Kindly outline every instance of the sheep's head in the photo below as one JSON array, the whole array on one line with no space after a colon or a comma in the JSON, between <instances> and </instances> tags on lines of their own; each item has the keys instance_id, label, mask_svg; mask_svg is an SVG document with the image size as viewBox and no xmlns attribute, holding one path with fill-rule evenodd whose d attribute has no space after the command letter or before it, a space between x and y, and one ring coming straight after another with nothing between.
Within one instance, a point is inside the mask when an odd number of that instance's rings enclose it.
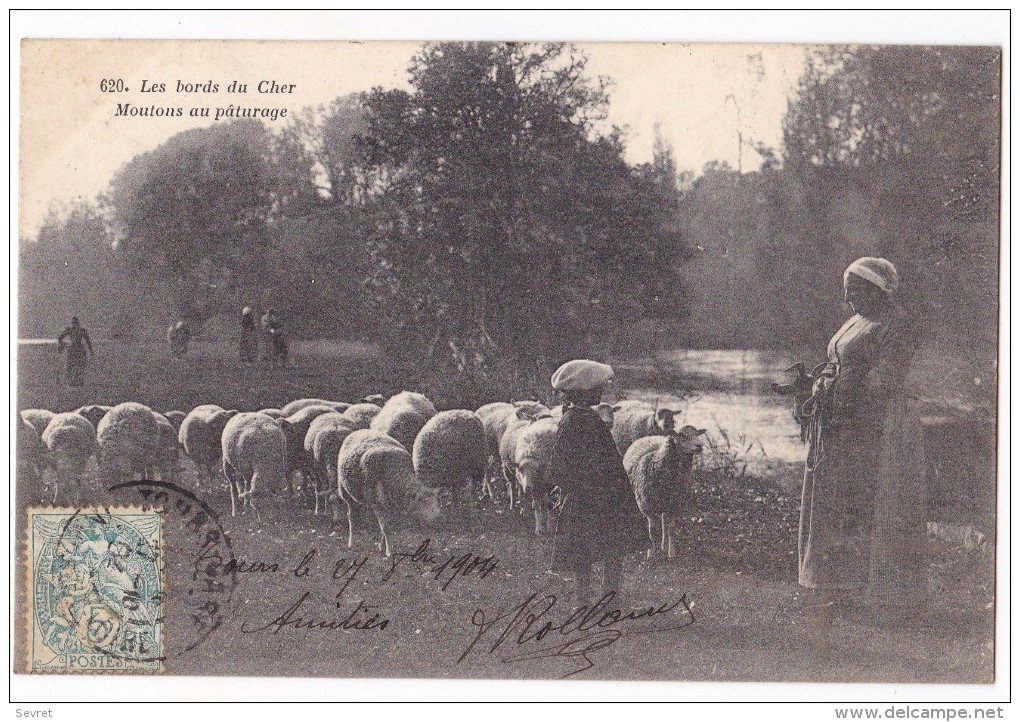
<instances>
[{"instance_id":1,"label":"sheep's head","mask_svg":"<svg viewBox=\"0 0 1020 722\"><path fill-rule=\"evenodd\" d=\"M673 433L671 437L675 440L679 453L687 455L700 454L703 450L703 445L700 437L705 436L706 429L699 429L690 425L684 425Z\"/></svg>"},{"instance_id":2,"label":"sheep's head","mask_svg":"<svg viewBox=\"0 0 1020 722\"><path fill-rule=\"evenodd\" d=\"M541 417L542 414L548 412L547 407L536 401L513 401L512 403L516 417L523 420L534 420Z\"/></svg>"},{"instance_id":3,"label":"sheep's head","mask_svg":"<svg viewBox=\"0 0 1020 722\"><path fill-rule=\"evenodd\" d=\"M663 434L668 435L674 432L675 426L675 419L676 415L680 414L682 410L674 410L666 408L660 408L656 410L655 419L655 423L658 430Z\"/></svg>"},{"instance_id":4,"label":"sheep's head","mask_svg":"<svg viewBox=\"0 0 1020 722\"><path fill-rule=\"evenodd\" d=\"M615 406L605 402L602 402L592 408L598 413L601 419L606 426L611 428L613 426L615 413L621 409L620 405Z\"/></svg>"}]
</instances>

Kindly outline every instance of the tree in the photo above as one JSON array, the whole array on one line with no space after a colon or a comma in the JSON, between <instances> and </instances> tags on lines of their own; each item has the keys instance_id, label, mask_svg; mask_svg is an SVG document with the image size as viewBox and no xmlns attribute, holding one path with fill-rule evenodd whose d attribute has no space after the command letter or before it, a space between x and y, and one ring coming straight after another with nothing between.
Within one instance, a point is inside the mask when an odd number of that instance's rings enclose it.
<instances>
[{"instance_id":1,"label":"tree","mask_svg":"<svg viewBox=\"0 0 1020 722\"><path fill-rule=\"evenodd\" d=\"M181 132L154 150L135 157L116 173L105 201L116 233L118 250L136 267L143 268L153 277L167 280L180 312L186 314L206 297L211 286L224 277L258 279L265 271L266 249L270 246L268 225L273 209L275 181L269 156L270 138L261 122L244 120Z\"/></svg>"},{"instance_id":2,"label":"tree","mask_svg":"<svg viewBox=\"0 0 1020 722\"><path fill-rule=\"evenodd\" d=\"M378 259L377 287L388 296L392 320L417 339L422 354L435 360L448 351L461 367L463 358L479 368L500 360L542 375L565 356L590 352L614 326L667 306L677 296L672 271L684 251L677 233L666 221L675 206L675 183L662 194L651 172L626 166L620 133L597 134L594 122L605 118L607 81L585 76L586 57L564 44L445 43L426 45L410 64L411 92L375 90L364 98L370 121L364 145L371 182L365 188L378 215L374 243Z\"/></svg>"}]
</instances>

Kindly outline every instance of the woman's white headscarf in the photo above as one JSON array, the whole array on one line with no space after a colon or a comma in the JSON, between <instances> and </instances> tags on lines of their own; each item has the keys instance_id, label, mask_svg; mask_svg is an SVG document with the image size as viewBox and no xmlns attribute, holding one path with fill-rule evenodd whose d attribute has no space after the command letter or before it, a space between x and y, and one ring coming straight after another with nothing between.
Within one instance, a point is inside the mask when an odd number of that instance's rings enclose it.
<instances>
[{"instance_id":1,"label":"woman's white headscarf","mask_svg":"<svg viewBox=\"0 0 1020 722\"><path fill-rule=\"evenodd\" d=\"M896 267L888 259L873 257L863 257L856 260L848 266L844 273L843 279L845 285L848 275L853 274L875 285L891 296L899 287L899 277Z\"/></svg>"}]
</instances>

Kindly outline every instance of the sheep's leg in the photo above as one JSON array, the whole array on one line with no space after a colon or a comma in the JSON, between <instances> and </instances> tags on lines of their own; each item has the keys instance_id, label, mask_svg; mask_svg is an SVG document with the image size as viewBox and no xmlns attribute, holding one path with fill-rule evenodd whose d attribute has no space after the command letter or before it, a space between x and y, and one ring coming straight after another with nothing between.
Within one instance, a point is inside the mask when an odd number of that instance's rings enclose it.
<instances>
[{"instance_id":1,"label":"sheep's leg","mask_svg":"<svg viewBox=\"0 0 1020 722\"><path fill-rule=\"evenodd\" d=\"M352 548L353 544L353 510L350 501L344 497L340 498L345 503L347 513L348 535L348 548Z\"/></svg>"},{"instance_id":2,"label":"sheep's leg","mask_svg":"<svg viewBox=\"0 0 1020 722\"><path fill-rule=\"evenodd\" d=\"M310 471L310 475L312 483L314 496L314 515L318 517L320 508L320 480L321 482L320 474L318 469L312 468Z\"/></svg>"},{"instance_id":3,"label":"sheep's leg","mask_svg":"<svg viewBox=\"0 0 1020 722\"><path fill-rule=\"evenodd\" d=\"M384 522L383 518L380 514L376 513L376 516L380 532L380 539L377 545L377 549L384 552L385 557L390 557L390 551Z\"/></svg>"},{"instance_id":4,"label":"sheep's leg","mask_svg":"<svg viewBox=\"0 0 1020 722\"><path fill-rule=\"evenodd\" d=\"M663 514L664 533L666 540L666 555L668 559L674 559L673 533L676 519L670 514Z\"/></svg>"},{"instance_id":5,"label":"sheep's leg","mask_svg":"<svg viewBox=\"0 0 1020 722\"><path fill-rule=\"evenodd\" d=\"M223 468L223 472L227 479L227 484L230 496L231 506L231 516L234 517L237 515L237 499L239 492L235 484L235 479L232 468L224 461Z\"/></svg>"},{"instance_id":6,"label":"sheep's leg","mask_svg":"<svg viewBox=\"0 0 1020 722\"><path fill-rule=\"evenodd\" d=\"M660 548L661 540L661 530L659 527L661 520L660 515L654 514L650 514L647 518L649 536L651 545L647 551L647 559L650 560L656 556Z\"/></svg>"},{"instance_id":7,"label":"sheep's leg","mask_svg":"<svg viewBox=\"0 0 1020 722\"><path fill-rule=\"evenodd\" d=\"M544 508L539 499L537 497L531 501L535 519L535 532L536 536L540 537L543 535L544 525Z\"/></svg>"}]
</instances>

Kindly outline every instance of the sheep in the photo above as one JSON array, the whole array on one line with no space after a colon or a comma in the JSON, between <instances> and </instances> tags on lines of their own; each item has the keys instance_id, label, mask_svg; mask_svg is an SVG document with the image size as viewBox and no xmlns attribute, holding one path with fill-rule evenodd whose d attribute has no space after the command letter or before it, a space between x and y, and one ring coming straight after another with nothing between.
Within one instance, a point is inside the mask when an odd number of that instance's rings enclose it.
<instances>
[{"instance_id":1,"label":"sheep","mask_svg":"<svg viewBox=\"0 0 1020 722\"><path fill-rule=\"evenodd\" d=\"M401 443L409 451L413 448L414 440L425 424L428 419L419 413L411 406L402 402L391 403L391 398L371 421L369 427L372 430L387 434Z\"/></svg>"},{"instance_id":2,"label":"sheep","mask_svg":"<svg viewBox=\"0 0 1020 722\"><path fill-rule=\"evenodd\" d=\"M548 409L536 412L526 409L518 409L515 413L515 417L510 420L506 430L500 440L499 450L501 471L507 490L509 505L511 509L520 501L516 471L516 445L522 431L537 420L552 418L552 412ZM537 413L534 419L528 414Z\"/></svg>"},{"instance_id":3,"label":"sheep","mask_svg":"<svg viewBox=\"0 0 1020 722\"><path fill-rule=\"evenodd\" d=\"M286 455L286 437L280 421L259 413L245 412L239 413L229 420L223 430L221 442L222 470L228 482L231 505L231 516L237 516L239 502L242 515L247 507L252 509L260 520L260 514L255 504L256 494L264 490L277 496L284 495L289 500L290 490L287 472Z\"/></svg>"},{"instance_id":4,"label":"sheep","mask_svg":"<svg viewBox=\"0 0 1020 722\"><path fill-rule=\"evenodd\" d=\"M321 496L326 496L328 500L335 500L337 491L336 464L338 453L343 441L354 430L347 424L343 413L332 412L317 416L308 427L303 446L306 456L311 459L310 471L315 497L315 506L314 513L318 516ZM338 517L334 508L334 519Z\"/></svg>"},{"instance_id":5,"label":"sheep","mask_svg":"<svg viewBox=\"0 0 1020 722\"><path fill-rule=\"evenodd\" d=\"M136 402L125 402L113 407L102 419L96 429L99 450L98 457L100 476L109 478L116 482L136 474L144 474L159 445L160 431L155 413L148 407Z\"/></svg>"},{"instance_id":6,"label":"sheep","mask_svg":"<svg viewBox=\"0 0 1020 722\"><path fill-rule=\"evenodd\" d=\"M348 426L355 430L366 429L370 427L371 421L381 412L381 406L367 402L355 404L343 412L346 421Z\"/></svg>"},{"instance_id":7,"label":"sheep","mask_svg":"<svg viewBox=\"0 0 1020 722\"><path fill-rule=\"evenodd\" d=\"M286 418L307 407L314 406L326 406L331 407L331 410L342 412L352 405L344 402L337 402L321 399L309 398L292 401L283 406L281 410Z\"/></svg>"},{"instance_id":8,"label":"sheep","mask_svg":"<svg viewBox=\"0 0 1020 722\"><path fill-rule=\"evenodd\" d=\"M615 444L621 456L625 454L630 445L638 439L646 436L671 434L675 427L674 417L682 411L665 408L656 408L641 402L630 401L618 403L614 408L611 431Z\"/></svg>"},{"instance_id":9,"label":"sheep","mask_svg":"<svg viewBox=\"0 0 1020 722\"><path fill-rule=\"evenodd\" d=\"M438 413L426 422L414 440L412 454L414 470L420 482L427 487L447 486L453 489L464 488L466 500L470 498L472 490L476 484L481 485L486 471L485 430L482 421L476 413L465 410L451 410Z\"/></svg>"},{"instance_id":10,"label":"sheep","mask_svg":"<svg viewBox=\"0 0 1020 722\"><path fill-rule=\"evenodd\" d=\"M554 495L555 484L549 476L549 469L556 440L559 420L554 418L542 418L530 424L520 432L515 447L514 458L515 474L522 502L530 498L535 517L535 533L539 536L553 532L551 513L551 500Z\"/></svg>"},{"instance_id":11,"label":"sheep","mask_svg":"<svg viewBox=\"0 0 1020 722\"><path fill-rule=\"evenodd\" d=\"M363 403L372 404L377 406L381 408L384 404L387 398L381 394L373 394L368 396L367 396L360 400L359 403Z\"/></svg>"},{"instance_id":12,"label":"sheep","mask_svg":"<svg viewBox=\"0 0 1020 722\"><path fill-rule=\"evenodd\" d=\"M817 379L832 375L834 371L830 364L826 363L817 364L809 374L806 370L806 365L802 362L798 362L786 369L786 372L797 372L797 376L792 383L785 384L771 383L772 392L780 395L793 397L793 418L800 426L801 442L806 444L809 432L810 419L813 413L812 404Z\"/></svg>"},{"instance_id":13,"label":"sheep","mask_svg":"<svg viewBox=\"0 0 1020 722\"><path fill-rule=\"evenodd\" d=\"M41 479L41 470L46 448L33 427L25 419L18 417L14 422L17 429L17 471L18 477L33 485Z\"/></svg>"},{"instance_id":14,"label":"sheep","mask_svg":"<svg viewBox=\"0 0 1020 722\"><path fill-rule=\"evenodd\" d=\"M403 405L411 408L426 420L437 414L437 410L435 406L427 397L420 393L408 391L403 391L388 399L382 407L384 410L387 406L396 405Z\"/></svg>"},{"instance_id":15,"label":"sheep","mask_svg":"<svg viewBox=\"0 0 1020 722\"><path fill-rule=\"evenodd\" d=\"M476 412L484 425L487 460L487 469L483 485L483 495L495 500L493 481L500 473L500 442L507 428L512 421L522 417L518 415L535 416L548 409L538 402L526 401L522 402L495 402L483 405Z\"/></svg>"},{"instance_id":16,"label":"sheep","mask_svg":"<svg viewBox=\"0 0 1020 722\"><path fill-rule=\"evenodd\" d=\"M384 434L369 429L352 432L344 441L338 454L337 464L338 494L346 507L348 524L348 547L353 546L353 510L355 505L369 510L378 524L381 535L379 546L388 558L391 554L387 531L401 517L408 517L432 524L439 519L449 496L449 490L444 487L425 488L415 476L412 456L399 442Z\"/></svg>"},{"instance_id":17,"label":"sheep","mask_svg":"<svg viewBox=\"0 0 1020 722\"><path fill-rule=\"evenodd\" d=\"M41 440L47 451L46 465L54 470L53 495L53 503L57 504L59 480L72 479L76 484L76 503L80 501L83 478L89 460L97 448L97 433L95 427L86 419L74 411L54 415L43 432Z\"/></svg>"},{"instance_id":18,"label":"sheep","mask_svg":"<svg viewBox=\"0 0 1020 722\"><path fill-rule=\"evenodd\" d=\"M306 481L311 478L312 457L304 453L304 442L309 426L316 417L329 413L333 413L331 407L323 405L314 405L305 407L284 419L279 419L287 440L287 462L288 476L298 471Z\"/></svg>"},{"instance_id":19,"label":"sheep","mask_svg":"<svg viewBox=\"0 0 1020 722\"><path fill-rule=\"evenodd\" d=\"M289 415L285 413L280 409L274 408L265 408L256 412L270 417L276 419L286 418Z\"/></svg>"},{"instance_id":20,"label":"sheep","mask_svg":"<svg viewBox=\"0 0 1020 722\"><path fill-rule=\"evenodd\" d=\"M20 417L30 425L36 433L37 437L41 438L42 434L55 415L54 412L44 409L25 409L20 412Z\"/></svg>"},{"instance_id":21,"label":"sheep","mask_svg":"<svg viewBox=\"0 0 1020 722\"><path fill-rule=\"evenodd\" d=\"M160 480L166 480L175 481L179 466L179 449L178 434L170 420L163 415L154 412L158 427L158 433L157 442L153 448L147 464L145 474L146 478L154 478L157 473Z\"/></svg>"},{"instance_id":22,"label":"sheep","mask_svg":"<svg viewBox=\"0 0 1020 722\"><path fill-rule=\"evenodd\" d=\"M184 419L186 416L185 412L178 410L170 410L163 413L162 416L166 418L171 424L175 432L175 438L180 429Z\"/></svg>"},{"instance_id":23,"label":"sheep","mask_svg":"<svg viewBox=\"0 0 1020 722\"><path fill-rule=\"evenodd\" d=\"M109 412L112 407L103 405L88 405L80 407L75 411L77 413L87 419L97 428L99 423L105 415Z\"/></svg>"},{"instance_id":24,"label":"sheep","mask_svg":"<svg viewBox=\"0 0 1020 722\"><path fill-rule=\"evenodd\" d=\"M692 483L693 456L702 452L703 447L700 438L706 431L686 424L673 434L642 437L631 444L624 456L623 463L634 492L640 512L646 517L651 545L647 552L647 558L652 560L661 550L670 560L674 557L673 534L678 516L691 506L693 494Z\"/></svg>"},{"instance_id":25,"label":"sheep","mask_svg":"<svg viewBox=\"0 0 1020 722\"><path fill-rule=\"evenodd\" d=\"M216 405L208 404L196 407L187 414L181 424L177 437L180 445L196 467L199 483L206 479L211 484L215 484L221 465L221 437L226 424L239 413L235 410L226 410Z\"/></svg>"}]
</instances>

